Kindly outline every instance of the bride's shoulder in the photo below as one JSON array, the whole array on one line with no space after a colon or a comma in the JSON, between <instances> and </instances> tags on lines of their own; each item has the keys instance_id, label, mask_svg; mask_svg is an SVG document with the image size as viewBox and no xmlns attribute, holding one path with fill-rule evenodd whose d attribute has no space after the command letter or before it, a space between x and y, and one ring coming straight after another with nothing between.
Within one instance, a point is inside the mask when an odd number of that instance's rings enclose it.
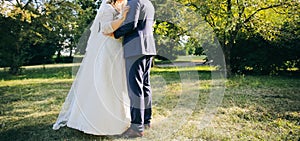
<instances>
[{"instance_id":1,"label":"bride's shoulder","mask_svg":"<svg viewBox=\"0 0 300 141\"><path fill-rule=\"evenodd\" d=\"M104 8L109 9L114 9L112 5L107 3L108 4L104 4Z\"/></svg>"},{"instance_id":2,"label":"bride's shoulder","mask_svg":"<svg viewBox=\"0 0 300 141\"><path fill-rule=\"evenodd\" d=\"M106 12L110 13L114 13L115 11L112 5L108 4L105 4L101 6L98 11L100 13L108 13Z\"/></svg>"}]
</instances>

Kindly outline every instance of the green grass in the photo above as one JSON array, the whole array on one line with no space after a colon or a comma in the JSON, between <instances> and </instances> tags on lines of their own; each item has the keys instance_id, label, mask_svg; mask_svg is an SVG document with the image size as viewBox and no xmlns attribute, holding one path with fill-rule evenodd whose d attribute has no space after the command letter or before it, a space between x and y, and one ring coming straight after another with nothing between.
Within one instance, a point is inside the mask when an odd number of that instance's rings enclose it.
<instances>
[{"instance_id":1,"label":"green grass","mask_svg":"<svg viewBox=\"0 0 300 141\"><path fill-rule=\"evenodd\" d=\"M156 59L155 58L155 63L158 64L168 64L176 62L178 63L181 62L204 62L206 57L206 56L203 55L199 56L189 55L191 56L178 56L177 59L173 60L162 60L164 61Z\"/></svg>"},{"instance_id":2,"label":"green grass","mask_svg":"<svg viewBox=\"0 0 300 141\"><path fill-rule=\"evenodd\" d=\"M226 89L222 104L217 109L214 116L205 129L197 128L202 123L205 112L206 103L209 98L211 85L211 72L214 68L202 66L188 68L153 68L151 80L153 87L153 129L147 130L145 140L161 140L167 134L167 140L273 140L287 140L298 141L300 134L300 78L296 78L281 76L236 76L226 80ZM25 140L117 140L126 140L109 137L88 135L76 130L68 128L63 128L57 131L52 130L52 125L55 121L67 93L72 83L72 65L49 65L44 69L37 67L27 67L21 76L12 76L0 70L0 140L10 141ZM182 82L182 74L187 74L197 72L199 78L194 78L187 82ZM195 105L191 104L193 100L196 101ZM188 87L186 91L183 86Z\"/></svg>"}]
</instances>

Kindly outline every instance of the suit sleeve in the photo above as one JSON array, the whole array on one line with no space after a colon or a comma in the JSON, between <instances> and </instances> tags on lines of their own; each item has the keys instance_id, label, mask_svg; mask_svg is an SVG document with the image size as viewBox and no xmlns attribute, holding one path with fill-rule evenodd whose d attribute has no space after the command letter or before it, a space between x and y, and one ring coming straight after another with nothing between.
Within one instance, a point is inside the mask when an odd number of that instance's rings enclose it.
<instances>
[{"instance_id":1,"label":"suit sleeve","mask_svg":"<svg viewBox=\"0 0 300 141\"><path fill-rule=\"evenodd\" d=\"M122 26L115 31L114 34L115 38L117 38L117 39L121 37L134 30L137 26L137 25L139 18L140 10L140 6L139 2L137 2L133 0L129 3L130 8L129 13L128 11L127 16Z\"/></svg>"}]
</instances>

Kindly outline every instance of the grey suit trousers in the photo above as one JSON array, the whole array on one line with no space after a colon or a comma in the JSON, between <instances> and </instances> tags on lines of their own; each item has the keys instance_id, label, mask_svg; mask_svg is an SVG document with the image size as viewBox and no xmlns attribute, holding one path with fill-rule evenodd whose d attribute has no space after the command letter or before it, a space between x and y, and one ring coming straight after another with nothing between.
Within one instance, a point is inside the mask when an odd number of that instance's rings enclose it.
<instances>
[{"instance_id":1,"label":"grey suit trousers","mask_svg":"<svg viewBox=\"0 0 300 141\"><path fill-rule=\"evenodd\" d=\"M142 56L134 56L125 58L126 62L126 71L127 79L128 93L130 100L131 123L131 128L134 130L141 132L144 130L144 124L150 124L150 122L152 111L151 106L152 108L152 92L150 82L150 70L152 62L152 56L144 55L140 55Z\"/></svg>"}]
</instances>

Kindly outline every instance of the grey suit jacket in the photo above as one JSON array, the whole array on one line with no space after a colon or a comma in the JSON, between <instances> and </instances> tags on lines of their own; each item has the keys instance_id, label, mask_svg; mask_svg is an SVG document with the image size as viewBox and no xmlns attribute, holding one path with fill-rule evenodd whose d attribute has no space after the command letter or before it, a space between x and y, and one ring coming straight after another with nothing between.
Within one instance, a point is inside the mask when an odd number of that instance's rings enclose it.
<instances>
[{"instance_id":1,"label":"grey suit jacket","mask_svg":"<svg viewBox=\"0 0 300 141\"><path fill-rule=\"evenodd\" d=\"M114 34L115 38L119 38L123 36L124 56L127 57L142 55L156 55L156 50L153 33L154 15L155 11L153 6L151 2L148 0L128 0L128 4L130 7L130 9L124 22L122 26L114 32Z\"/></svg>"}]
</instances>

